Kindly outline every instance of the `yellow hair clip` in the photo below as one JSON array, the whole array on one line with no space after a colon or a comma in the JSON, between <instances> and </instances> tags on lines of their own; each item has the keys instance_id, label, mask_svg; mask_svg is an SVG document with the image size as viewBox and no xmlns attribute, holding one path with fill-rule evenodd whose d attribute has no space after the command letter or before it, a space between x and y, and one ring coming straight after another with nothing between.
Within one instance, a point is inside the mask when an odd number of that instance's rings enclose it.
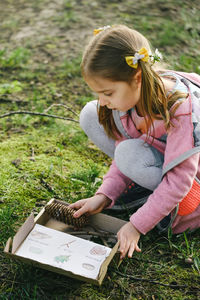
<instances>
[{"instance_id":1,"label":"yellow hair clip","mask_svg":"<svg viewBox=\"0 0 200 300\"><path fill-rule=\"evenodd\" d=\"M93 34L96 35L102 31L103 31L111 27L112 26L106 25L108 26L104 26L97 29L94 29Z\"/></svg>"},{"instance_id":2,"label":"yellow hair clip","mask_svg":"<svg viewBox=\"0 0 200 300\"><path fill-rule=\"evenodd\" d=\"M149 58L149 56L148 52L146 48L142 48L137 52L136 52L134 56L129 56L125 57L127 64L131 67L136 69L138 66L138 62L140 59L145 62L148 62Z\"/></svg>"}]
</instances>

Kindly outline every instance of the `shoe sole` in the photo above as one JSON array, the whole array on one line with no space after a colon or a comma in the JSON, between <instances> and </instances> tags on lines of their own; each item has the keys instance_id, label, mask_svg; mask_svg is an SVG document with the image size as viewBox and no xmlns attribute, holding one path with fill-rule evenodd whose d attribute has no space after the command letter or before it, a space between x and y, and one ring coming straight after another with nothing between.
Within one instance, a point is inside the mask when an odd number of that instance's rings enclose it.
<instances>
[{"instance_id":1,"label":"shoe sole","mask_svg":"<svg viewBox=\"0 0 200 300\"><path fill-rule=\"evenodd\" d=\"M135 200L127 204L116 205L112 206L114 207L108 208L109 210L118 211L124 211L129 209L133 209L138 207L138 208L144 204L147 200L149 196L150 195L146 196L138 200Z\"/></svg>"}]
</instances>

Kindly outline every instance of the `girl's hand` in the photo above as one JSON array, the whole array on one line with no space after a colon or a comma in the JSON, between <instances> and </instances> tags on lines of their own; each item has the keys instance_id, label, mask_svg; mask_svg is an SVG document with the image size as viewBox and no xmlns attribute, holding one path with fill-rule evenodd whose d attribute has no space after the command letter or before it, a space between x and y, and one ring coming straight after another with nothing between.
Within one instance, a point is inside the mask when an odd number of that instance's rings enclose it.
<instances>
[{"instance_id":1,"label":"girl's hand","mask_svg":"<svg viewBox=\"0 0 200 300\"><path fill-rule=\"evenodd\" d=\"M121 259L123 259L126 255L128 251L128 257L131 258L134 251L135 249L137 252L141 252L141 250L138 245L138 243L140 236L140 232L133 226L131 222L129 222L126 224L118 231L117 236L120 243L120 247L119 249L121 253L120 258Z\"/></svg>"},{"instance_id":2,"label":"girl's hand","mask_svg":"<svg viewBox=\"0 0 200 300\"><path fill-rule=\"evenodd\" d=\"M111 200L104 195L103 194L99 194L94 196L93 197L80 200L74 203L69 205L70 208L77 209L73 216L76 218L77 218L86 213L89 215L95 214L100 212L106 207L110 204Z\"/></svg>"}]
</instances>

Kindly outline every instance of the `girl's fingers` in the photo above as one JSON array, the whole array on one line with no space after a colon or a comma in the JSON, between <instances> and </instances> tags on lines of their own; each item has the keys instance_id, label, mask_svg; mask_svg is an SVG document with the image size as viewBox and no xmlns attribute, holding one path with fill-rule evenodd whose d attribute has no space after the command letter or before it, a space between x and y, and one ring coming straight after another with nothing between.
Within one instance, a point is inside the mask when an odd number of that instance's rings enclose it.
<instances>
[{"instance_id":1,"label":"girl's fingers","mask_svg":"<svg viewBox=\"0 0 200 300\"><path fill-rule=\"evenodd\" d=\"M123 259L125 257L127 250L126 239L122 238L121 240L120 238L120 249L119 250L121 254L120 257L120 259Z\"/></svg>"},{"instance_id":2,"label":"girl's fingers","mask_svg":"<svg viewBox=\"0 0 200 300\"><path fill-rule=\"evenodd\" d=\"M125 257L128 252L128 257L131 258L133 254L133 253L136 249L137 252L141 252L141 250L136 243L136 246L134 242L130 243L132 244L126 243L126 244L124 248L123 249L122 256Z\"/></svg>"},{"instance_id":3,"label":"girl's fingers","mask_svg":"<svg viewBox=\"0 0 200 300\"><path fill-rule=\"evenodd\" d=\"M128 240L126 243L125 249L124 247L123 257L125 257L128 251L129 251L130 245Z\"/></svg>"},{"instance_id":4,"label":"girl's fingers","mask_svg":"<svg viewBox=\"0 0 200 300\"><path fill-rule=\"evenodd\" d=\"M76 203L70 204L69 203L69 208L73 208L74 209L77 205L77 201Z\"/></svg>"},{"instance_id":5,"label":"girl's fingers","mask_svg":"<svg viewBox=\"0 0 200 300\"><path fill-rule=\"evenodd\" d=\"M83 205L81 208L74 213L73 217L77 218L86 213L87 211L88 213L88 210L86 206L87 205Z\"/></svg>"},{"instance_id":6,"label":"girl's fingers","mask_svg":"<svg viewBox=\"0 0 200 300\"><path fill-rule=\"evenodd\" d=\"M133 253L135 249L135 243L131 243L130 248L129 246L128 257L132 257Z\"/></svg>"},{"instance_id":7,"label":"girl's fingers","mask_svg":"<svg viewBox=\"0 0 200 300\"><path fill-rule=\"evenodd\" d=\"M120 257L120 259L123 259L126 255L128 252L128 257L131 258L132 256L134 251L136 250L137 252L141 252L141 250L137 244L135 244L135 242L130 243L122 236L118 236L118 241L119 239L120 245L119 250L121 254Z\"/></svg>"},{"instance_id":8,"label":"girl's fingers","mask_svg":"<svg viewBox=\"0 0 200 300\"><path fill-rule=\"evenodd\" d=\"M141 252L141 250L137 244L136 245L135 249L137 252Z\"/></svg>"},{"instance_id":9,"label":"girl's fingers","mask_svg":"<svg viewBox=\"0 0 200 300\"><path fill-rule=\"evenodd\" d=\"M79 201L78 201L74 203L69 205L70 208L77 209L81 208L83 204L81 200Z\"/></svg>"}]
</instances>

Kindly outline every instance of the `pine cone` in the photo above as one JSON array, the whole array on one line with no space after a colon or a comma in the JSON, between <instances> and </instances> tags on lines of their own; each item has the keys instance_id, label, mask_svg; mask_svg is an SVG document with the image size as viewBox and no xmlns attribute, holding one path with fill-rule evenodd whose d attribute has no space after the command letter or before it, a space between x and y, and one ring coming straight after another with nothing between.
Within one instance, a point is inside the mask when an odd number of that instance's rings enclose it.
<instances>
[{"instance_id":1,"label":"pine cone","mask_svg":"<svg viewBox=\"0 0 200 300\"><path fill-rule=\"evenodd\" d=\"M73 209L64 204L55 202L52 202L52 203L45 206L45 211L53 218L64 223L69 224L67 225L72 225L79 228L83 227L87 222L88 221L86 216L84 215L83 215L78 218L74 218L73 215L74 214L76 210Z\"/></svg>"}]
</instances>

